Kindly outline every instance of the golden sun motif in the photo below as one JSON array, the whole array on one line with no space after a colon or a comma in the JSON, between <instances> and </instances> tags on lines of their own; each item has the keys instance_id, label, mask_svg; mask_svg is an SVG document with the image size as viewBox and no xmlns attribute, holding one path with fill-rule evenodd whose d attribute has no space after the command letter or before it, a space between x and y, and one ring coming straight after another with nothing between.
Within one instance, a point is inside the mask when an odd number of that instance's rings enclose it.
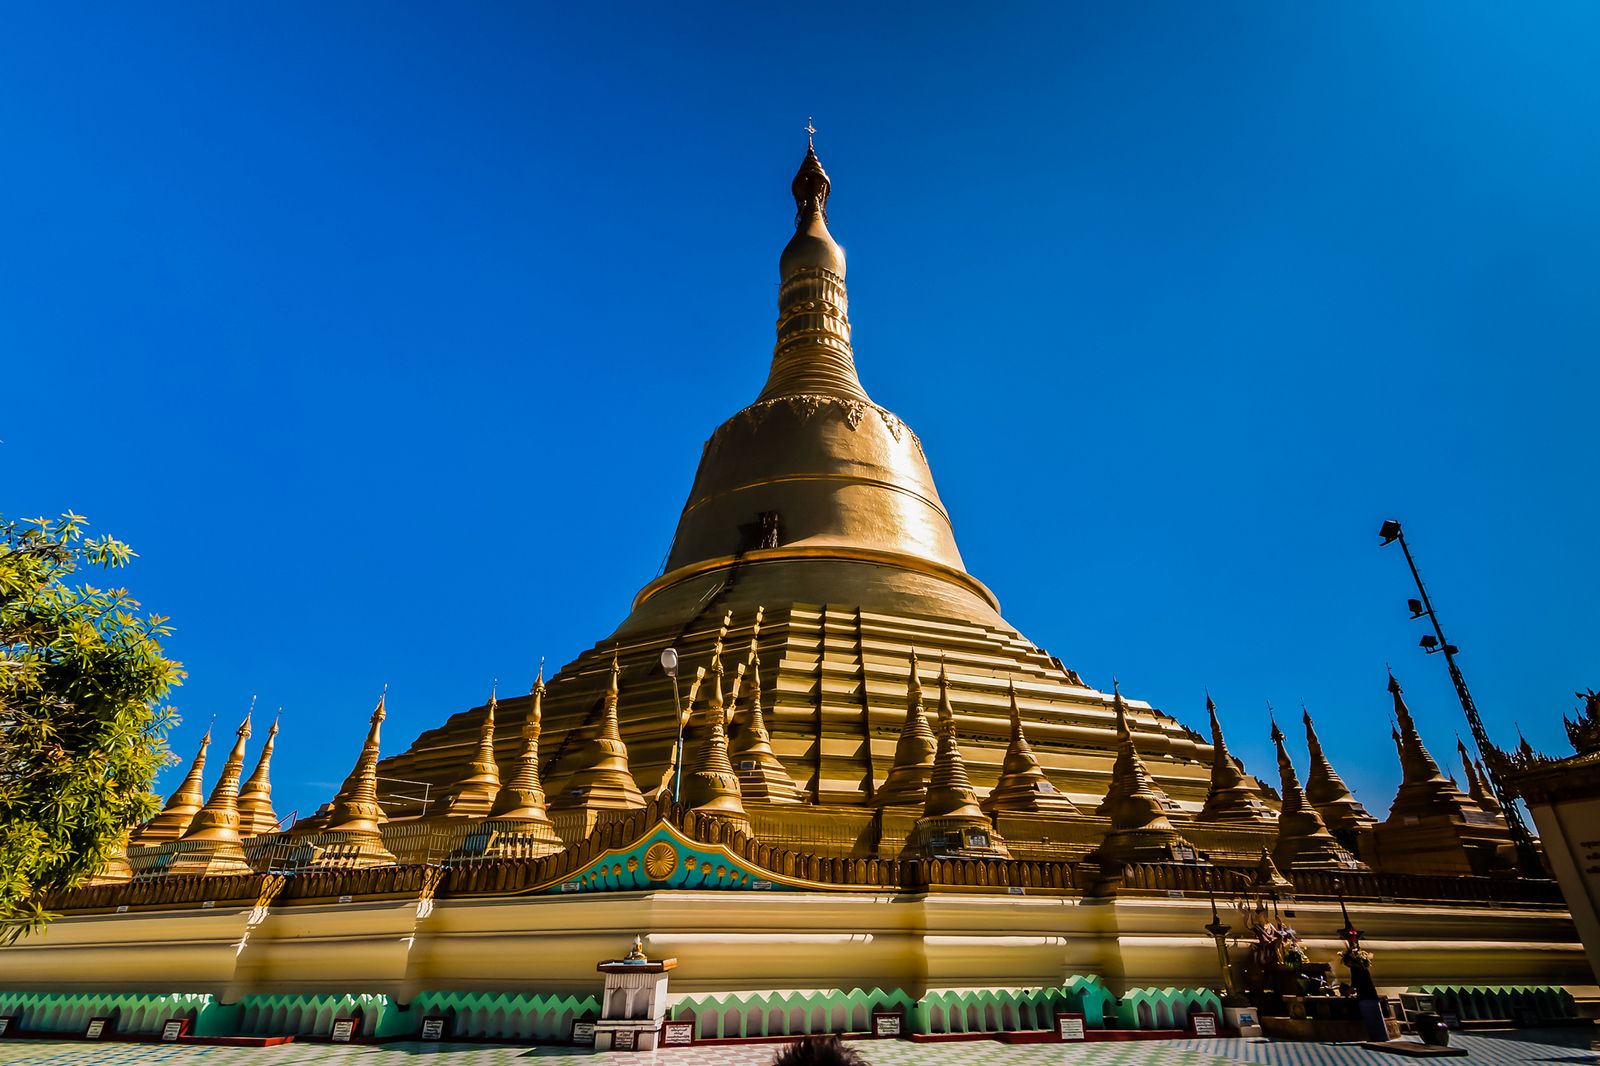
<instances>
[{"instance_id":1,"label":"golden sun motif","mask_svg":"<svg viewBox=\"0 0 1600 1066\"><path fill-rule=\"evenodd\" d=\"M657 841L648 848L644 856L644 864L645 870L650 879L658 881L665 880L675 872L678 862L678 853L672 845L664 841Z\"/></svg>"}]
</instances>

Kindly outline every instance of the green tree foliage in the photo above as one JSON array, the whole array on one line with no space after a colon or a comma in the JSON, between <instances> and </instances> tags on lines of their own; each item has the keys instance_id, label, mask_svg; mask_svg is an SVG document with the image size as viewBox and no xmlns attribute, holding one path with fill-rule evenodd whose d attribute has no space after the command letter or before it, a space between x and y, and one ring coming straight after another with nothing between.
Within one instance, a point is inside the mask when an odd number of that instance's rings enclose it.
<instances>
[{"instance_id":1,"label":"green tree foliage","mask_svg":"<svg viewBox=\"0 0 1600 1066\"><path fill-rule=\"evenodd\" d=\"M86 520L69 512L60 520L0 520L0 942L43 927L50 917L43 905L48 893L77 885L100 870L123 843L127 829L157 813L161 804L150 788L159 769L172 759L164 738L176 719L174 708L160 706L168 691L185 676L179 663L165 657L157 639L170 633L166 617L137 615L141 605L123 589L105 590L67 582L80 567L117 568L134 557L127 545L109 537L85 538Z\"/></svg>"}]
</instances>

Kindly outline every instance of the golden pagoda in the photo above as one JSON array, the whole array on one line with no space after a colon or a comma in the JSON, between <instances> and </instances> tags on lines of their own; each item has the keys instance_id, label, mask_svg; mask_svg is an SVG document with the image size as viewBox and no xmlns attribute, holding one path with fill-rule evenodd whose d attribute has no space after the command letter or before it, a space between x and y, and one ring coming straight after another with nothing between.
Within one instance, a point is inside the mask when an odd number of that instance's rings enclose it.
<instances>
[{"instance_id":1,"label":"golden pagoda","mask_svg":"<svg viewBox=\"0 0 1600 1066\"><path fill-rule=\"evenodd\" d=\"M1009 857L1009 853L979 803L958 746L946 667L941 662L940 683L938 746L922 815L913 828L905 849L908 856L990 858Z\"/></svg>"},{"instance_id":2,"label":"golden pagoda","mask_svg":"<svg viewBox=\"0 0 1600 1066\"><path fill-rule=\"evenodd\" d=\"M1284 891L1293 892L1295 888L1294 884L1283 876L1275 864L1269 851L1264 847L1251 881L1251 888L1260 891Z\"/></svg>"},{"instance_id":3,"label":"golden pagoda","mask_svg":"<svg viewBox=\"0 0 1600 1066\"><path fill-rule=\"evenodd\" d=\"M198 750L184 779L168 799L162 811L132 834L127 847L148 847L181 837L204 804L203 775L207 750L211 741L211 733L209 727L201 740Z\"/></svg>"},{"instance_id":4,"label":"golden pagoda","mask_svg":"<svg viewBox=\"0 0 1600 1066\"><path fill-rule=\"evenodd\" d=\"M496 761L494 744L497 686L486 705L480 727L475 754L467 769L467 773L453 784L442 805L442 816L449 818L479 818L487 815L493 806L500 789L499 769Z\"/></svg>"},{"instance_id":5,"label":"golden pagoda","mask_svg":"<svg viewBox=\"0 0 1600 1066\"><path fill-rule=\"evenodd\" d=\"M1026 739L1014 681L1008 683L1011 726L1011 741L1003 762L999 781L982 804L982 810L990 815L1003 811L1073 815L1078 813L1074 805L1049 781ZM941 663L941 717L947 697L944 667Z\"/></svg>"},{"instance_id":6,"label":"golden pagoda","mask_svg":"<svg viewBox=\"0 0 1600 1066\"><path fill-rule=\"evenodd\" d=\"M1481 766L1475 767L1465 744L1458 736L1458 750L1469 786L1468 793L1476 804L1483 810L1495 818L1498 824L1505 826L1504 812L1492 789L1487 785Z\"/></svg>"},{"instance_id":7,"label":"golden pagoda","mask_svg":"<svg viewBox=\"0 0 1600 1066\"><path fill-rule=\"evenodd\" d=\"M1508 829L1492 814L1485 811L1443 775L1421 740L1402 694L1403 690L1391 673L1388 682L1398 726L1395 734L1403 778L1387 820L1373 828L1378 861L1385 871L1424 874L1485 875L1510 863L1511 841Z\"/></svg>"},{"instance_id":8,"label":"golden pagoda","mask_svg":"<svg viewBox=\"0 0 1600 1066\"><path fill-rule=\"evenodd\" d=\"M377 795L377 773L380 745L380 726L385 717L385 697L381 697L370 719L369 730L357 763L324 815L295 825L290 835L302 848L302 855L309 851L307 868L359 868L396 863L395 857L384 845L380 825L387 820Z\"/></svg>"},{"instance_id":9,"label":"golden pagoda","mask_svg":"<svg viewBox=\"0 0 1600 1066\"><path fill-rule=\"evenodd\" d=\"M197 876L253 873L241 845L240 814L237 803L247 740L251 734L249 714L236 733L237 739L225 763L222 773L203 807L195 816L181 838L161 844L153 856L147 848L129 855L137 876Z\"/></svg>"},{"instance_id":10,"label":"golden pagoda","mask_svg":"<svg viewBox=\"0 0 1600 1066\"><path fill-rule=\"evenodd\" d=\"M702 815L733 824L749 833L750 821L743 805L739 779L729 760L726 730L727 712L722 689L724 670L721 660L726 622L713 649L709 675L709 693L702 708L704 733L694 759L685 766L681 800Z\"/></svg>"},{"instance_id":11,"label":"golden pagoda","mask_svg":"<svg viewBox=\"0 0 1600 1066\"><path fill-rule=\"evenodd\" d=\"M1294 767L1285 747L1285 737L1273 719L1271 735L1276 748L1281 780L1282 804L1278 821L1278 835L1273 848L1272 860L1277 868L1290 870L1343 869L1361 869L1361 865L1330 833L1316 810L1307 800L1301 789Z\"/></svg>"},{"instance_id":12,"label":"golden pagoda","mask_svg":"<svg viewBox=\"0 0 1600 1066\"><path fill-rule=\"evenodd\" d=\"M280 820L274 810L271 799L270 764L280 724L275 717L259 756L257 765L249 778L240 788L237 802L240 819L239 831L242 838L274 832Z\"/></svg>"},{"instance_id":13,"label":"golden pagoda","mask_svg":"<svg viewBox=\"0 0 1600 1066\"><path fill-rule=\"evenodd\" d=\"M1310 759L1305 788L1305 796L1323 820L1330 833L1351 853L1360 854L1359 838L1377 822L1356 799L1326 758L1308 711L1303 708L1303 719Z\"/></svg>"},{"instance_id":14,"label":"golden pagoda","mask_svg":"<svg viewBox=\"0 0 1600 1066\"><path fill-rule=\"evenodd\" d=\"M539 745L542 719L541 706L545 689L542 667L530 692L534 704L520 732L522 743L511 778L498 792L486 819L473 825L449 858L453 860L472 858L534 858L562 849L563 843L555 831L547 810L539 769Z\"/></svg>"},{"instance_id":15,"label":"golden pagoda","mask_svg":"<svg viewBox=\"0 0 1600 1066\"><path fill-rule=\"evenodd\" d=\"M1213 758L1210 789L1204 807L1196 816L1196 821L1272 824L1278 815L1263 802L1258 783L1242 769L1228 751L1215 704L1207 693L1206 704L1212 734Z\"/></svg>"},{"instance_id":16,"label":"golden pagoda","mask_svg":"<svg viewBox=\"0 0 1600 1066\"><path fill-rule=\"evenodd\" d=\"M1065 795L1102 796L1117 746L1108 698L1003 620L995 594L966 571L920 440L902 420L872 400L857 375L848 310L845 254L829 231L831 182L810 149L792 183L797 209L792 236L779 259L777 330L767 381L752 401L709 435L662 574L642 587L617 630L550 677L543 709L552 817L571 800L557 785L587 769L604 665L615 655L633 680L621 720L632 774L653 788L665 777L679 732L671 680L658 665L661 652L671 646L685 661L704 661L726 611L746 620L765 607L760 633L761 714L774 759L813 807L854 825L853 808L922 808L937 744L929 725L902 702L912 653L946 655L962 712L961 734L967 769L981 797L998 785L1013 734L1003 679L1014 679L1027 704L1022 723L1030 749L1051 783ZM1129 702L1139 744L1163 792L1198 810L1207 793L1212 752L1205 739L1142 704ZM463 775L479 720L469 710L420 735L409 750L385 760L383 776L448 786ZM501 701L496 717L502 729L519 726L530 705L522 698ZM408 786L394 785L392 813L420 813ZM699 726L678 759L693 757ZM731 740L735 750L745 741L743 720Z\"/></svg>"},{"instance_id":17,"label":"golden pagoda","mask_svg":"<svg viewBox=\"0 0 1600 1066\"><path fill-rule=\"evenodd\" d=\"M1110 831L1089 858L1100 867L1103 877L1122 864L1193 860L1196 856L1194 847L1180 834L1167 817L1166 809L1170 801L1153 782L1143 761L1134 747L1127 720L1126 705L1115 682L1113 698L1119 744L1109 795L1116 797L1108 813L1111 819Z\"/></svg>"},{"instance_id":18,"label":"golden pagoda","mask_svg":"<svg viewBox=\"0 0 1600 1066\"><path fill-rule=\"evenodd\" d=\"M742 795L752 801L779 804L803 803L804 796L774 752L762 712L763 697L758 646L759 628L764 611L758 609L756 623L752 633L746 662L737 680L733 725L736 731L730 743L729 758L737 774Z\"/></svg>"},{"instance_id":19,"label":"golden pagoda","mask_svg":"<svg viewBox=\"0 0 1600 1066\"><path fill-rule=\"evenodd\" d=\"M893 761L883 785L875 791L873 802L876 806L924 805L938 745L927 722L918 670L918 654L912 648L906 694L906 710Z\"/></svg>"},{"instance_id":20,"label":"golden pagoda","mask_svg":"<svg viewBox=\"0 0 1600 1066\"><path fill-rule=\"evenodd\" d=\"M562 784L560 792L549 803L550 812L573 812L582 816L583 824L575 835L586 836L604 811L622 811L643 808L645 801L630 771L627 747L621 736L618 714L621 669L615 651L611 662L608 682L602 696L601 718L598 727L590 738L582 742L577 766Z\"/></svg>"}]
</instances>

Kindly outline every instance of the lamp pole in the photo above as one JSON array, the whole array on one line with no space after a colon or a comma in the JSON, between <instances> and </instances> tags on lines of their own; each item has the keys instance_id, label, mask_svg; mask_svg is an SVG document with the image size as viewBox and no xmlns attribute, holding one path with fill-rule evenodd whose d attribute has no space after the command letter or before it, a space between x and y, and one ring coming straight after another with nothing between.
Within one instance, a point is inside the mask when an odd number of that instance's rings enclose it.
<instances>
[{"instance_id":1,"label":"lamp pole","mask_svg":"<svg viewBox=\"0 0 1600 1066\"><path fill-rule=\"evenodd\" d=\"M669 647L661 653L660 660L663 669L672 680L674 696L674 709L678 726L673 793L674 803L680 802L681 778L683 759L683 742L684 718L678 681L678 655L675 649Z\"/></svg>"},{"instance_id":2,"label":"lamp pole","mask_svg":"<svg viewBox=\"0 0 1600 1066\"><path fill-rule=\"evenodd\" d=\"M1455 661L1458 648L1447 641L1422 578L1404 537L1400 522L1391 519L1384 522L1379 530L1383 546L1398 540L1422 599L1409 601L1413 618L1428 618L1434 629L1434 637L1425 636L1420 644L1428 654L1443 652L1460 703L1481 756L1492 745L1464 679ZM1488 766L1486 776L1503 809L1524 876L1541 876L1544 869L1534 849L1531 836L1522 820L1515 796L1502 783L1492 766Z\"/></svg>"},{"instance_id":3,"label":"lamp pole","mask_svg":"<svg viewBox=\"0 0 1600 1066\"><path fill-rule=\"evenodd\" d=\"M1212 922L1204 928L1214 938L1217 949L1225 999L1233 999L1236 995L1231 975L1231 968L1226 945L1226 937L1231 927L1221 922L1216 903L1214 885L1210 876L1207 876L1207 885L1213 913Z\"/></svg>"}]
</instances>

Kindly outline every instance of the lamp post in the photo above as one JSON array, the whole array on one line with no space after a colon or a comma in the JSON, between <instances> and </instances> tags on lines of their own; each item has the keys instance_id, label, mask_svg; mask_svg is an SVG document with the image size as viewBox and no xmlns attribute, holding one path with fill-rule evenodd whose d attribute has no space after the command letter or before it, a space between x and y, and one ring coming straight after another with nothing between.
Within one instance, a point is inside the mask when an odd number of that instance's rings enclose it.
<instances>
[{"instance_id":1,"label":"lamp post","mask_svg":"<svg viewBox=\"0 0 1600 1066\"><path fill-rule=\"evenodd\" d=\"M1429 654L1443 652L1455 688L1480 754L1486 753L1492 745L1455 659L1459 649L1446 640L1426 588L1406 542L1400 523L1393 519L1384 521L1380 529L1381 545L1399 542L1421 598L1407 600L1413 619L1427 617L1435 632L1421 638L1420 646ZM1524 876L1536 877L1545 875L1533 845L1531 836L1523 822L1514 796L1509 792L1490 766L1487 774L1492 789L1500 801Z\"/></svg>"},{"instance_id":2,"label":"lamp post","mask_svg":"<svg viewBox=\"0 0 1600 1066\"><path fill-rule=\"evenodd\" d=\"M1204 928L1215 940L1222 977L1225 1005L1237 996L1232 980L1230 963L1226 943L1226 937L1231 927L1221 921L1216 902L1213 879L1208 875L1207 884L1213 914L1212 922Z\"/></svg>"},{"instance_id":3,"label":"lamp post","mask_svg":"<svg viewBox=\"0 0 1600 1066\"><path fill-rule=\"evenodd\" d=\"M680 798L682 765L683 761L683 740L684 718L678 681L678 655L675 649L669 647L661 652L660 660L663 670L672 680L674 696L674 709L678 726L673 793L674 803L679 802Z\"/></svg>"}]
</instances>

